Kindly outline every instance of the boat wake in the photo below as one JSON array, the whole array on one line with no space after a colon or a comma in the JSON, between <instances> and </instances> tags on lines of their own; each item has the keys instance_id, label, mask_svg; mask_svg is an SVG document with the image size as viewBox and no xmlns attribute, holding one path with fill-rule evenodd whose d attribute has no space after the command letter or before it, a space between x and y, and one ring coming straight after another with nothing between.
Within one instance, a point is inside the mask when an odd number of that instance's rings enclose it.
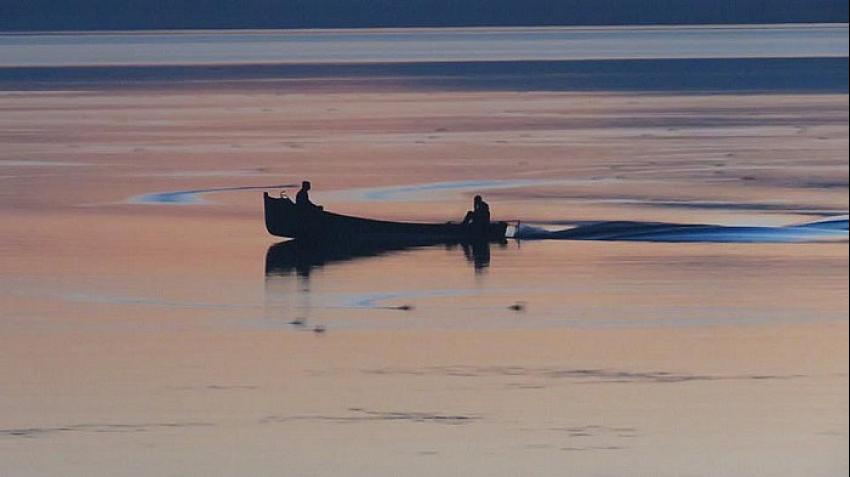
<instances>
[{"instance_id":1,"label":"boat wake","mask_svg":"<svg viewBox=\"0 0 850 477\"><path fill-rule=\"evenodd\" d=\"M520 225L513 234L513 238L528 240L589 240L614 241L671 242L748 243L786 243L839 242L848 240L848 215L806 223L784 226L733 226L694 224L681 224L657 222L611 221L584 223L566 229L554 230L528 225Z\"/></svg>"}]
</instances>

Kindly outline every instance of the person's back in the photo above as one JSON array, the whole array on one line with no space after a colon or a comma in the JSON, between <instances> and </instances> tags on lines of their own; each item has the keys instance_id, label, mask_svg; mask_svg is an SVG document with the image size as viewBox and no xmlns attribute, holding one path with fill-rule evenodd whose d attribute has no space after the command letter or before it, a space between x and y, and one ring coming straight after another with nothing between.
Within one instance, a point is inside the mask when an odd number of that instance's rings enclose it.
<instances>
[{"instance_id":1,"label":"person's back","mask_svg":"<svg viewBox=\"0 0 850 477\"><path fill-rule=\"evenodd\" d=\"M309 191L311 188L311 183L308 181L303 181L301 188L296 195L296 199L295 203L299 206L305 208L312 208L321 209L321 207L314 204L310 201L309 196Z\"/></svg>"},{"instance_id":2,"label":"person's back","mask_svg":"<svg viewBox=\"0 0 850 477\"><path fill-rule=\"evenodd\" d=\"M482 197L477 195L474 199L474 205L473 210L468 212L464 218L462 224L470 226L476 235L486 235L490 221L490 214L489 205L483 201Z\"/></svg>"},{"instance_id":3,"label":"person's back","mask_svg":"<svg viewBox=\"0 0 850 477\"><path fill-rule=\"evenodd\" d=\"M303 188L298 191L296 195L296 204L300 206L312 205L309 199L308 192Z\"/></svg>"},{"instance_id":4,"label":"person's back","mask_svg":"<svg viewBox=\"0 0 850 477\"><path fill-rule=\"evenodd\" d=\"M490 223L490 218L491 218L489 206L487 203L480 199L477 204L474 212L475 216L473 221L486 226L486 225Z\"/></svg>"},{"instance_id":5,"label":"person's back","mask_svg":"<svg viewBox=\"0 0 850 477\"><path fill-rule=\"evenodd\" d=\"M490 214L489 205L480 198L476 201L472 223L476 234L483 237L487 235L490 221Z\"/></svg>"}]
</instances>

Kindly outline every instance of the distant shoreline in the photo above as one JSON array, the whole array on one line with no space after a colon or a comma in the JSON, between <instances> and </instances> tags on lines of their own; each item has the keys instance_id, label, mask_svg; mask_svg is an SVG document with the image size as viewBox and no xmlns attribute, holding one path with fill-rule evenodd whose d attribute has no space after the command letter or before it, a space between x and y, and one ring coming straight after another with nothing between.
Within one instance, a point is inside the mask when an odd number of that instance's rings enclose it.
<instances>
[{"instance_id":1,"label":"distant shoreline","mask_svg":"<svg viewBox=\"0 0 850 477\"><path fill-rule=\"evenodd\" d=\"M291 93L365 91L491 91L624 92L667 93L848 93L848 58L756 58L752 59L690 59L555 61L455 62L360 64L266 64L24 67L0 67L0 91L110 90L193 89L225 89L262 90Z\"/></svg>"}]
</instances>

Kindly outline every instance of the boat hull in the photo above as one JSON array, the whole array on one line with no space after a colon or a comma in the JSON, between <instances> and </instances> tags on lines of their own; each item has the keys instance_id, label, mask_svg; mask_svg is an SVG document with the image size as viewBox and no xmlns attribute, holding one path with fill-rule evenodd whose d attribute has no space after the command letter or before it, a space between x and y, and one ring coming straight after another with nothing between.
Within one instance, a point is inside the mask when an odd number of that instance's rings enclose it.
<instances>
[{"instance_id":1,"label":"boat hull","mask_svg":"<svg viewBox=\"0 0 850 477\"><path fill-rule=\"evenodd\" d=\"M395 222L361 218L332 213L317 209L310 209L296 206L288 197L275 198L264 192L265 223L268 233L281 237L324 242L359 240L397 242L421 244L485 240L490 241L504 241L508 223L502 222L492 222L485 228L455 223L427 223Z\"/></svg>"}]
</instances>

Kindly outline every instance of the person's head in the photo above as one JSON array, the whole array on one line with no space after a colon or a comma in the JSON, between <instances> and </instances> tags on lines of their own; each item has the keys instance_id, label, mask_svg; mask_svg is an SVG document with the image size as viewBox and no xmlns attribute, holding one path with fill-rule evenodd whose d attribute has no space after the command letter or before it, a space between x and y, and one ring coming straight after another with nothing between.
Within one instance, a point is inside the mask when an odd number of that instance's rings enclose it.
<instances>
[{"instance_id":1,"label":"person's head","mask_svg":"<svg viewBox=\"0 0 850 477\"><path fill-rule=\"evenodd\" d=\"M302 181L302 189L306 190L310 190L311 188L311 183L308 181Z\"/></svg>"},{"instance_id":2,"label":"person's head","mask_svg":"<svg viewBox=\"0 0 850 477\"><path fill-rule=\"evenodd\" d=\"M474 204L477 205L483 202L483 200L481 196L480 195L476 195L474 198Z\"/></svg>"}]
</instances>

